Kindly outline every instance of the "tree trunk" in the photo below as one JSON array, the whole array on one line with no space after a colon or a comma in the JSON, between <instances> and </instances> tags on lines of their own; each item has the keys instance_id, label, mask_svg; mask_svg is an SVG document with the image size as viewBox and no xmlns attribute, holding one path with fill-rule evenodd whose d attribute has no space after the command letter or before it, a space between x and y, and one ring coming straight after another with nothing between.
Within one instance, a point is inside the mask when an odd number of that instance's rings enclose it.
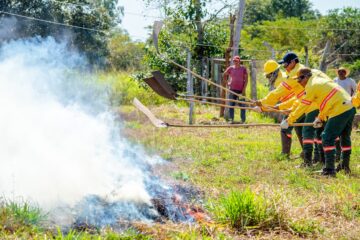
<instances>
[{"instance_id":1,"label":"tree trunk","mask_svg":"<svg viewBox=\"0 0 360 240\"><path fill-rule=\"evenodd\" d=\"M241 30L242 28L244 15L245 7L245 0L239 0L239 5L237 17L236 29L234 41L233 52L232 58L233 57L239 54L239 47L241 34Z\"/></svg>"},{"instance_id":2,"label":"tree trunk","mask_svg":"<svg viewBox=\"0 0 360 240\"><path fill-rule=\"evenodd\" d=\"M325 73L327 69L327 58L330 52L331 44L330 40L328 40L325 47L322 57L319 68L321 71Z\"/></svg>"},{"instance_id":3,"label":"tree trunk","mask_svg":"<svg viewBox=\"0 0 360 240\"><path fill-rule=\"evenodd\" d=\"M197 34L197 45L195 48L196 64L196 68L197 68L200 75L203 76L203 70L204 72L202 61L204 57L204 45L203 47L204 41L204 32L203 25L201 17L202 17L202 10L201 1L199 0L194 0L195 12L195 22ZM197 87L201 92L201 82L198 82Z\"/></svg>"},{"instance_id":4,"label":"tree trunk","mask_svg":"<svg viewBox=\"0 0 360 240\"><path fill-rule=\"evenodd\" d=\"M234 33L234 28L235 24L236 16L230 13L230 38L229 45L225 52L225 69L229 67L230 65L231 57L231 53L233 45ZM221 106L220 111L220 117L224 117L225 112L225 108ZM226 93L225 91L221 89L220 91L221 91L220 97L222 98L226 98ZM221 84L224 87L228 86L227 85L227 83L222 77ZM224 101L223 104L226 104Z\"/></svg>"}]
</instances>

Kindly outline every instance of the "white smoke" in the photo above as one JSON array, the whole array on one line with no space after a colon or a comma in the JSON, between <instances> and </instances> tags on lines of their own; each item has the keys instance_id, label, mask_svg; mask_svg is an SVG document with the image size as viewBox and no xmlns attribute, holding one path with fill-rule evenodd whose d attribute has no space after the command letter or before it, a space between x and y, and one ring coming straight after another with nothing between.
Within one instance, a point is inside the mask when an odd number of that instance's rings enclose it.
<instances>
[{"instance_id":1,"label":"white smoke","mask_svg":"<svg viewBox=\"0 0 360 240\"><path fill-rule=\"evenodd\" d=\"M0 193L8 199L12 199L20 196L26 200L37 203L44 208L50 209L61 204L74 205L86 196L92 195L107 197L113 201L118 200L126 200L149 204L150 198L145 186L146 178L145 169L154 159L145 155L139 147L131 146L122 138L113 116L106 107L107 97L104 90L96 87L90 77L83 71L86 61L77 53L68 51L65 43L58 43L53 38L41 39L34 39L10 42L1 46L0 55Z\"/></svg>"}]
</instances>

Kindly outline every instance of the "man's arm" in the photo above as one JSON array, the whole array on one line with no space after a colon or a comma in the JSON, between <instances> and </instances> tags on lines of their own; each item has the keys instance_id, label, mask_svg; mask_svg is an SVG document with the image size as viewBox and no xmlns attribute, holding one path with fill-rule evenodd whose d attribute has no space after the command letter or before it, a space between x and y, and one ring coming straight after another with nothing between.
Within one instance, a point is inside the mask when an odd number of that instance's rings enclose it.
<instances>
[{"instance_id":1,"label":"man's arm","mask_svg":"<svg viewBox=\"0 0 360 240\"><path fill-rule=\"evenodd\" d=\"M229 86L231 82L229 80L228 82L229 72L230 67L228 67L223 74L223 80L225 83L226 81Z\"/></svg>"}]
</instances>

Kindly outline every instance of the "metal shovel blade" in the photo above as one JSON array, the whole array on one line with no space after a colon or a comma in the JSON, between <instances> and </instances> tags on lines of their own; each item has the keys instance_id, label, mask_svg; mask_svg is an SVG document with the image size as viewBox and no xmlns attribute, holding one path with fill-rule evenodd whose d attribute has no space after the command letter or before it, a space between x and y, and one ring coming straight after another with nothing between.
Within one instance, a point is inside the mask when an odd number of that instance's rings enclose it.
<instances>
[{"instance_id":1,"label":"metal shovel blade","mask_svg":"<svg viewBox=\"0 0 360 240\"><path fill-rule=\"evenodd\" d=\"M143 80L159 95L172 100L176 100L176 93L165 79L163 74L159 71L154 71L153 73L152 71L153 77L147 78Z\"/></svg>"},{"instance_id":2,"label":"metal shovel blade","mask_svg":"<svg viewBox=\"0 0 360 240\"><path fill-rule=\"evenodd\" d=\"M157 52L159 53L158 44L158 37L162 27L164 23L162 22L164 21L155 21L153 27L153 39L154 45L155 47Z\"/></svg>"}]
</instances>

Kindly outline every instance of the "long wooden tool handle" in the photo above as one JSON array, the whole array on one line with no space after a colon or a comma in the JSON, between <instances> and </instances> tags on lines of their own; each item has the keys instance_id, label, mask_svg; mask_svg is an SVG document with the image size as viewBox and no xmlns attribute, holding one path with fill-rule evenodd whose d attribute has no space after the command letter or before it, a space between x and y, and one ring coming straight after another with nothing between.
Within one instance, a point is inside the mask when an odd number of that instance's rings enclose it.
<instances>
[{"instance_id":1,"label":"long wooden tool handle","mask_svg":"<svg viewBox=\"0 0 360 240\"><path fill-rule=\"evenodd\" d=\"M241 104L254 106L255 104L251 102L241 101L233 99L229 99L213 97L209 97L193 95L178 95L182 97L182 98L189 99L193 98L197 99L201 99L214 100L226 102L233 102Z\"/></svg>"},{"instance_id":2,"label":"long wooden tool handle","mask_svg":"<svg viewBox=\"0 0 360 240\"><path fill-rule=\"evenodd\" d=\"M289 125L295 127L300 126L308 126L312 127L315 125L312 123L294 123Z\"/></svg>"},{"instance_id":3,"label":"long wooden tool handle","mask_svg":"<svg viewBox=\"0 0 360 240\"><path fill-rule=\"evenodd\" d=\"M211 81L210 80L205 78L189 69L181 65L170 59L167 59L168 61L182 69L189 72L196 77L210 84L220 88L227 92L231 93L239 97L239 99L244 99L249 101L252 103L256 102L254 100L242 95L235 92L229 89ZM270 106L268 106L264 105L263 107L270 111L282 113L283 112Z\"/></svg>"},{"instance_id":4,"label":"long wooden tool handle","mask_svg":"<svg viewBox=\"0 0 360 240\"><path fill-rule=\"evenodd\" d=\"M245 107L235 106L231 106L223 104L208 102L204 102L199 100L193 99L180 99L182 100L190 102L194 102L198 103L211 105L216 106L224 107L228 108L241 109L249 110L253 110L253 108L251 107Z\"/></svg>"},{"instance_id":5,"label":"long wooden tool handle","mask_svg":"<svg viewBox=\"0 0 360 240\"><path fill-rule=\"evenodd\" d=\"M263 123L243 124L227 124L207 125L197 125L179 124L175 124L167 123L168 128L169 127L173 127L192 128L238 128L257 127L280 127L280 124L273 124ZM293 125L290 126L313 126L313 124L311 123L297 123Z\"/></svg>"},{"instance_id":6,"label":"long wooden tool handle","mask_svg":"<svg viewBox=\"0 0 360 240\"><path fill-rule=\"evenodd\" d=\"M263 123L253 124L225 124L207 125L202 125L196 124L198 125L179 124L172 124L168 123L168 127L173 127L192 128L239 128L258 127L279 127L279 124L269 124Z\"/></svg>"},{"instance_id":7,"label":"long wooden tool handle","mask_svg":"<svg viewBox=\"0 0 360 240\"><path fill-rule=\"evenodd\" d=\"M241 128L252 127L278 127L281 125L279 124L262 123L244 124L228 124L218 125L220 124L214 125L199 125L177 124L173 124L167 123L157 118L156 117L148 108L141 103L138 99L134 98L133 103L135 107L147 116L150 121L155 127L160 128L172 127L195 128L195 127L200 128L238 128L243 127ZM295 123L290 126L313 126L313 124L311 123Z\"/></svg>"},{"instance_id":8,"label":"long wooden tool handle","mask_svg":"<svg viewBox=\"0 0 360 240\"><path fill-rule=\"evenodd\" d=\"M170 59L167 59L168 61L182 69L186 71L188 71L193 75L198 78L210 84L220 88L227 92L231 93L239 97L240 98L245 99L251 102L253 102L255 101L247 97L233 91L223 86L213 82L208 79L205 78L191 70L181 65Z\"/></svg>"}]
</instances>

